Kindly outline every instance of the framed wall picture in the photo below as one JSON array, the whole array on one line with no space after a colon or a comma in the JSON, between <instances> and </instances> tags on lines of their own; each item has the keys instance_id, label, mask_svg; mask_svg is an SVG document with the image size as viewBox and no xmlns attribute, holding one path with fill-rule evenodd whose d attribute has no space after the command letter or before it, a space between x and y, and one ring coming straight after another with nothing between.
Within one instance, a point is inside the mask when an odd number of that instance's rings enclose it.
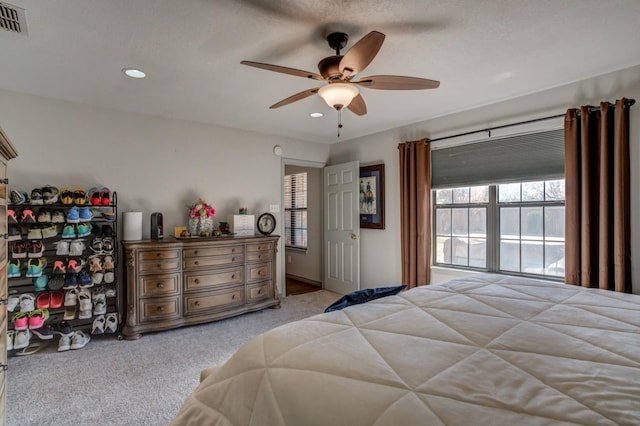
<instances>
[{"instance_id":1,"label":"framed wall picture","mask_svg":"<svg viewBox=\"0 0 640 426\"><path fill-rule=\"evenodd\" d=\"M360 167L359 197L360 208L360 228L385 229L384 212L384 163L383 164Z\"/></svg>"}]
</instances>

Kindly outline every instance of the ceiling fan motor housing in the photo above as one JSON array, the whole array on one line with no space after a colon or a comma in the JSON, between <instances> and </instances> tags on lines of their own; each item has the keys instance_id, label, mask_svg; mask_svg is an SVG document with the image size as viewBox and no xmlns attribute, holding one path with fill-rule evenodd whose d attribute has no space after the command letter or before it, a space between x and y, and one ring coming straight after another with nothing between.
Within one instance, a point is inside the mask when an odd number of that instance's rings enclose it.
<instances>
[{"instance_id":1,"label":"ceiling fan motor housing","mask_svg":"<svg viewBox=\"0 0 640 426\"><path fill-rule=\"evenodd\" d=\"M318 68L320 73L325 79L330 80L338 80L341 78L342 74L339 69L339 65L343 55L337 55L335 56L330 56L323 59L318 63Z\"/></svg>"}]
</instances>

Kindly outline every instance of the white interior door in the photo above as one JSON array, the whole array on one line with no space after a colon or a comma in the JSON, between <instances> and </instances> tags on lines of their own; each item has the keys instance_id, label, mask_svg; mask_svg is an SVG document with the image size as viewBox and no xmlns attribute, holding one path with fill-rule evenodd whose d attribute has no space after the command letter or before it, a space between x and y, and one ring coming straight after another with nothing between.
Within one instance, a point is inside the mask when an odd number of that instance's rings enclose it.
<instances>
[{"instance_id":1,"label":"white interior door","mask_svg":"<svg viewBox=\"0 0 640 426\"><path fill-rule=\"evenodd\" d=\"M324 172L325 211L324 218L324 235L325 259L324 288L341 294L346 294L360 289L360 272L359 245L360 241L359 214L359 161L325 167Z\"/></svg>"}]
</instances>

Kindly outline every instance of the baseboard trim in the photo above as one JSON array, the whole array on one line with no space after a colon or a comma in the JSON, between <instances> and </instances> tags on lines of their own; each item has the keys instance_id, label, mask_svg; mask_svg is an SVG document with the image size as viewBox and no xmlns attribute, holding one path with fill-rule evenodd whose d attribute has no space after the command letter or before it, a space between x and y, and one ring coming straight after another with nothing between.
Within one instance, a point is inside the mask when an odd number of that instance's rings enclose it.
<instances>
[{"instance_id":1,"label":"baseboard trim","mask_svg":"<svg viewBox=\"0 0 640 426\"><path fill-rule=\"evenodd\" d=\"M320 288L322 288L322 284L321 282L302 277L290 274L286 274L286 278L294 279L295 280L308 284L316 286Z\"/></svg>"}]
</instances>

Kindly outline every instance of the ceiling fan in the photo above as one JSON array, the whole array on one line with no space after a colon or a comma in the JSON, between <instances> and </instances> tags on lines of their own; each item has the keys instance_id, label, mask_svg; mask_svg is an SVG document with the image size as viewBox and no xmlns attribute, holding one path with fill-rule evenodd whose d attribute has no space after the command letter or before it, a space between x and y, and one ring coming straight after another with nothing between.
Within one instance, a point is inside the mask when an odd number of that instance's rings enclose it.
<instances>
[{"instance_id":1,"label":"ceiling fan","mask_svg":"<svg viewBox=\"0 0 640 426\"><path fill-rule=\"evenodd\" d=\"M324 86L303 91L286 98L270 106L272 110L303 99L317 93L322 97L329 106L339 111L345 108L360 116L367 114L367 108L364 100L359 91L359 87L382 90L409 90L432 89L439 87L439 81L415 77L388 75L379 75L363 77L356 81L352 79L372 62L380 49L385 38L383 33L376 31L371 31L351 47L344 56L340 54L340 50L344 48L348 41L348 34L340 32L330 33L327 37L328 44L337 53L321 60L318 64L319 74L312 72L281 66L249 61L241 61L242 64L271 71L327 82Z\"/></svg>"}]
</instances>

